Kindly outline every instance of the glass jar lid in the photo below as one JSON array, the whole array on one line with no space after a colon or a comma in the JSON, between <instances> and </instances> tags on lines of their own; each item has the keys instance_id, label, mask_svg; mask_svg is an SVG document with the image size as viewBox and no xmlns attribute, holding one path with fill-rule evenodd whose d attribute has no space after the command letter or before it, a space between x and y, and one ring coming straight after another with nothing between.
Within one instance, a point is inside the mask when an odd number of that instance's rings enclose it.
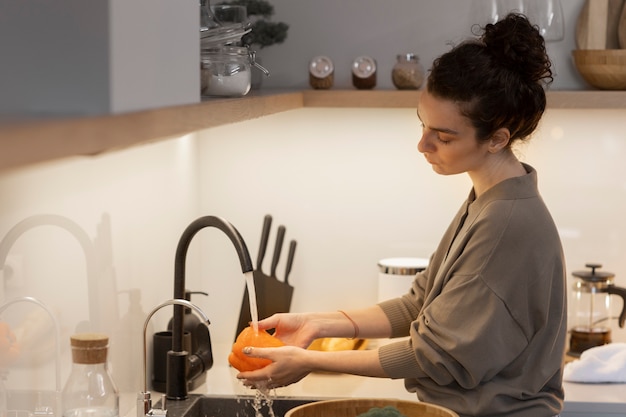
<instances>
[{"instance_id":1,"label":"glass jar lid","mask_svg":"<svg viewBox=\"0 0 626 417\"><path fill-rule=\"evenodd\" d=\"M207 46L214 46L237 42L240 42L242 37L251 31L251 28L242 26L240 23L231 25L213 28L206 27L200 28L200 42L202 47Z\"/></svg>"},{"instance_id":2,"label":"glass jar lid","mask_svg":"<svg viewBox=\"0 0 626 417\"><path fill-rule=\"evenodd\" d=\"M333 73L334 69L334 65L332 61L329 57L325 56L315 56L311 61L309 67L310 74L316 77L320 78L324 78Z\"/></svg>"},{"instance_id":3,"label":"glass jar lid","mask_svg":"<svg viewBox=\"0 0 626 417\"><path fill-rule=\"evenodd\" d=\"M222 45L220 46L210 46L202 47L201 52L202 55L215 55L235 57L250 57L250 51L247 47L243 46Z\"/></svg>"},{"instance_id":4,"label":"glass jar lid","mask_svg":"<svg viewBox=\"0 0 626 417\"><path fill-rule=\"evenodd\" d=\"M360 78L368 78L376 72L376 61L372 58L368 56L360 56L353 61L352 68L352 73L356 76Z\"/></svg>"},{"instance_id":5,"label":"glass jar lid","mask_svg":"<svg viewBox=\"0 0 626 417\"><path fill-rule=\"evenodd\" d=\"M411 62L418 62L419 60L419 58L417 54L413 53L406 53L404 54L398 54L397 56L397 60L405 60Z\"/></svg>"}]
</instances>

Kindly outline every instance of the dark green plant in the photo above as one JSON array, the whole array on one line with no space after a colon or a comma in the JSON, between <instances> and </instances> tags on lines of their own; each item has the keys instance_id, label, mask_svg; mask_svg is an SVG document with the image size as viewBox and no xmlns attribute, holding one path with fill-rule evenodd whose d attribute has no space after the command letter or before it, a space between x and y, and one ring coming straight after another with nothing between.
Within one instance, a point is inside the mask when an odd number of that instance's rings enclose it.
<instances>
[{"instance_id":1,"label":"dark green plant","mask_svg":"<svg viewBox=\"0 0 626 417\"><path fill-rule=\"evenodd\" d=\"M283 43L287 37L289 25L282 22L274 22L268 21L274 13L274 6L265 0L234 0L217 3L220 4L228 4L245 6L247 10L247 14L251 21L251 31L242 37L242 43L246 45L257 45L262 48L276 44Z\"/></svg>"}]
</instances>

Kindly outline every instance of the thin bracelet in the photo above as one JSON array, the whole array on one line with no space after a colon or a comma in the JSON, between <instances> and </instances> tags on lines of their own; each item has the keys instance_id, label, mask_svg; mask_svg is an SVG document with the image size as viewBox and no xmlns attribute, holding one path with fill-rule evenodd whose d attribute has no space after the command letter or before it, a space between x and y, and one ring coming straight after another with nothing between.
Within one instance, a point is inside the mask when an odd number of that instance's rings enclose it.
<instances>
[{"instance_id":1,"label":"thin bracelet","mask_svg":"<svg viewBox=\"0 0 626 417\"><path fill-rule=\"evenodd\" d=\"M343 310L339 310L337 311L341 313L352 323L354 330L354 334L352 338L349 338L349 340L352 340L357 339L358 335L359 337L359 327L355 321L344 311Z\"/></svg>"}]
</instances>

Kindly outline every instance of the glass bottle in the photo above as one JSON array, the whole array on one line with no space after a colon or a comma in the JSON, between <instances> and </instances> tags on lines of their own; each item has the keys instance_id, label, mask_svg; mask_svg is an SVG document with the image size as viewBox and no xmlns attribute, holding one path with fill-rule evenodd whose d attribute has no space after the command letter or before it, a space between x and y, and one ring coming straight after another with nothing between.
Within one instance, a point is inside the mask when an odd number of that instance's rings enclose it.
<instances>
[{"instance_id":1,"label":"glass bottle","mask_svg":"<svg viewBox=\"0 0 626 417\"><path fill-rule=\"evenodd\" d=\"M7 417L8 415L7 393L5 384L6 376L6 371L0 369L0 417Z\"/></svg>"},{"instance_id":2,"label":"glass bottle","mask_svg":"<svg viewBox=\"0 0 626 417\"><path fill-rule=\"evenodd\" d=\"M415 54L411 53L397 55L397 61L392 70L392 82L397 89L419 89L424 80L424 70L419 61L419 57Z\"/></svg>"},{"instance_id":3,"label":"glass bottle","mask_svg":"<svg viewBox=\"0 0 626 417\"><path fill-rule=\"evenodd\" d=\"M106 335L94 333L83 333L71 336L72 358L72 370L62 392L62 401L63 417L117 417L119 413L119 394L107 368L108 339Z\"/></svg>"}]
</instances>

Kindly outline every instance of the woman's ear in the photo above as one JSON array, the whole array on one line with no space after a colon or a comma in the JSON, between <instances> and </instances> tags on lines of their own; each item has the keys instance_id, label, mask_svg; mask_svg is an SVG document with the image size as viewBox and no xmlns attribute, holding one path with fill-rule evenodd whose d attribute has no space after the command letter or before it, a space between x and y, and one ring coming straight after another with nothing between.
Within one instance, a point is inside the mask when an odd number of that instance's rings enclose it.
<instances>
[{"instance_id":1,"label":"woman's ear","mask_svg":"<svg viewBox=\"0 0 626 417\"><path fill-rule=\"evenodd\" d=\"M508 128L500 128L494 132L489 140L489 144L488 149L490 153L496 153L503 149L507 147L510 141L510 136L511 138L510 132Z\"/></svg>"}]
</instances>

